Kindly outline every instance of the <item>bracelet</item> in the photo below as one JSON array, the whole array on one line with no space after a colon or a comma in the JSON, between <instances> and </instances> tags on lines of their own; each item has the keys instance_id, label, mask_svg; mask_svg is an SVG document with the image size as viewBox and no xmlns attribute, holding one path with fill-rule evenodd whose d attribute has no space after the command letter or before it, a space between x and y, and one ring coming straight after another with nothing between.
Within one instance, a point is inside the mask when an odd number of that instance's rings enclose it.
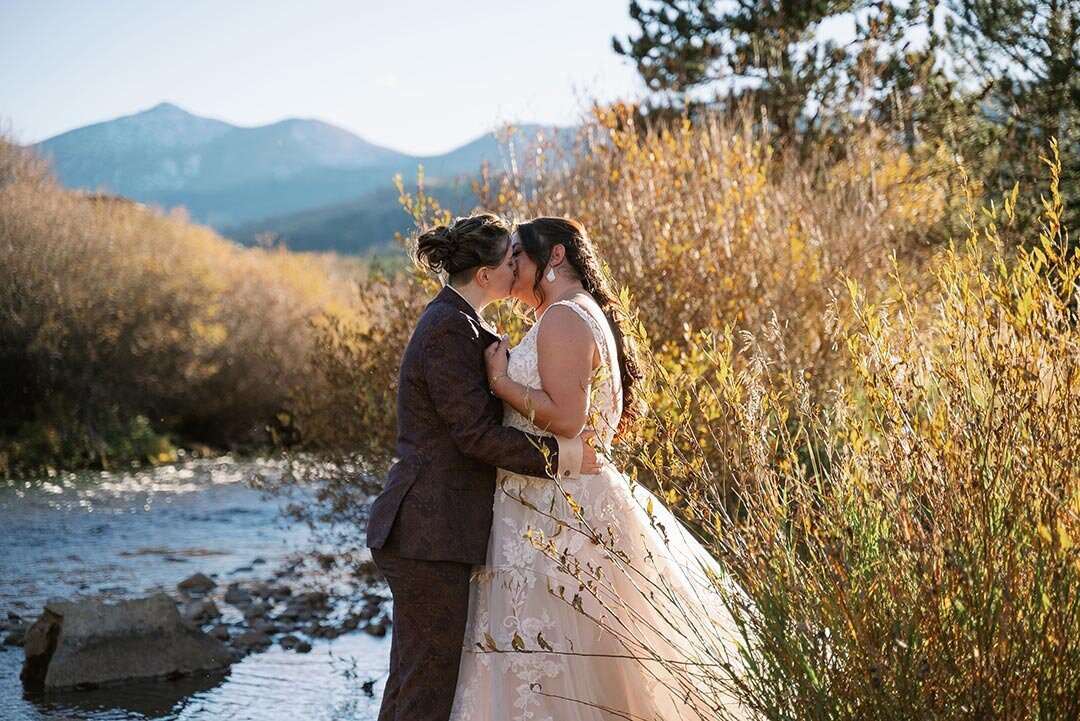
<instances>
[{"instance_id":1,"label":"bracelet","mask_svg":"<svg viewBox=\"0 0 1080 721\"><path fill-rule=\"evenodd\" d=\"M489 388L493 393L494 391L495 382L504 377L509 377L507 373L503 373L489 379Z\"/></svg>"}]
</instances>

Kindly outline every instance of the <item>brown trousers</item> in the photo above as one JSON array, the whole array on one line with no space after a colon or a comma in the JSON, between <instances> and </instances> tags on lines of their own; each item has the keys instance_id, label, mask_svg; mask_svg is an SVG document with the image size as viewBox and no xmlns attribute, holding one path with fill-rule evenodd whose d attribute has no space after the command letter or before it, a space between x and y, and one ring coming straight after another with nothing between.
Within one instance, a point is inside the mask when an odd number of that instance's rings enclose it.
<instances>
[{"instance_id":1,"label":"brown trousers","mask_svg":"<svg viewBox=\"0 0 1080 721\"><path fill-rule=\"evenodd\" d=\"M371 549L372 557L388 581L393 597L393 621L389 675L386 683L378 721L448 721L451 711L457 682L468 609L470 575L473 567L468 564L446 561L431 561L403 558L397 554L395 544L388 542L389 548Z\"/></svg>"}]
</instances>

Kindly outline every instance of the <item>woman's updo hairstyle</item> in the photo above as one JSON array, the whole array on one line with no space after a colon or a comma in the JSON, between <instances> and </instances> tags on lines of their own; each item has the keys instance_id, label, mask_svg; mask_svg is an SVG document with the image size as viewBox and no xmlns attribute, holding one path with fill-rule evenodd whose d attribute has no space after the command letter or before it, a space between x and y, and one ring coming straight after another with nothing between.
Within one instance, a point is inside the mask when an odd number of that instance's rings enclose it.
<instances>
[{"instance_id":1,"label":"woman's updo hairstyle","mask_svg":"<svg viewBox=\"0 0 1080 721\"><path fill-rule=\"evenodd\" d=\"M442 224L419 235L416 259L435 273L446 272L453 284L470 280L466 275L477 268L498 266L505 258L510 242L511 228L508 222L496 215L489 213L481 213L466 217L455 218L448 226Z\"/></svg>"}]
</instances>

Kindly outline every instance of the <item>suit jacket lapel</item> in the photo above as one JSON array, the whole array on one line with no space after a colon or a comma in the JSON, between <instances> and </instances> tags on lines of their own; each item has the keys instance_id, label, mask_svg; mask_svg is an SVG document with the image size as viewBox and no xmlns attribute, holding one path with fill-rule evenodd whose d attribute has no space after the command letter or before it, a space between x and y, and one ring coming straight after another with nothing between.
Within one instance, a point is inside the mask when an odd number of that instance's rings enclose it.
<instances>
[{"instance_id":1,"label":"suit jacket lapel","mask_svg":"<svg viewBox=\"0 0 1080 721\"><path fill-rule=\"evenodd\" d=\"M494 341L499 340L499 336L495 329L483 319L479 315L470 303L456 291L448 286L444 286L435 300L449 303L468 316L481 331L481 335L488 337L489 341Z\"/></svg>"}]
</instances>

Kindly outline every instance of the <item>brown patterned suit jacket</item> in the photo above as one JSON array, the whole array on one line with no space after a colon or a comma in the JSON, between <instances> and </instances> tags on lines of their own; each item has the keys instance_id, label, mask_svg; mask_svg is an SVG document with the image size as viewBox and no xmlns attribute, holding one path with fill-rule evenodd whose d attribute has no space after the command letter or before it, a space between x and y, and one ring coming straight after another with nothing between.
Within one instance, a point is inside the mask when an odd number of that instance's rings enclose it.
<instances>
[{"instance_id":1,"label":"brown patterned suit jacket","mask_svg":"<svg viewBox=\"0 0 1080 721\"><path fill-rule=\"evenodd\" d=\"M384 547L393 528L395 553L405 558L484 564L492 521L496 466L527 475L553 477L558 465L558 442L553 438L533 436L502 425L503 403L489 392L483 356L484 349L498 338L483 325L472 306L452 288L444 288L423 312L404 353L399 374L397 398L398 424L397 461L391 469L385 488L373 503L368 523L367 546L377 549Z\"/></svg>"}]
</instances>

